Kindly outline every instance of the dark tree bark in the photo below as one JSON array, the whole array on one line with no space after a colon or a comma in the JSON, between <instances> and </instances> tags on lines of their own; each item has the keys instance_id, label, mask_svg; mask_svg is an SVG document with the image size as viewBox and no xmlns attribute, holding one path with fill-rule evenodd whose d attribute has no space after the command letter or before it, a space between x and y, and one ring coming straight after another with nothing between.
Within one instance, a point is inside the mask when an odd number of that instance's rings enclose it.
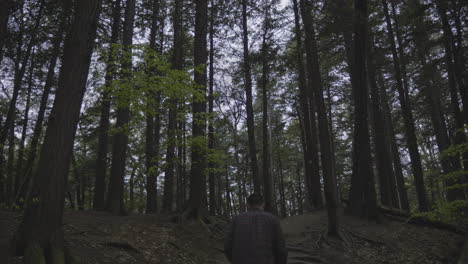
<instances>
[{"instance_id":1,"label":"dark tree bark","mask_svg":"<svg viewBox=\"0 0 468 264\"><path fill-rule=\"evenodd\" d=\"M259 175L258 168L257 153L257 149L255 140L254 123L253 103L252 88L252 83L251 68L249 48L249 35L247 23L247 14L248 0L242 0L242 23L243 45L243 61L244 81L246 96L247 127L248 133L248 139L250 162L254 187L254 192L262 193L262 182Z\"/></svg>"},{"instance_id":2,"label":"dark tree bark","mask_svg":"<svg viewBox=\"0 0 468 264\"><path fill-rule=\"evenodd\" d=\"M288 215L286 207L286 196L284 176L283 169L282 161L281 157L281 153L278 153L278 172L280 180L279 184L280 184L279 188L280 200L280 209L281 215L283 218L288 216L286 215ZM293 201L297 200L296 199L296 197L294 197ZM293 193L295 193L294 190Z\"/></svg>"},{"instance_id":3,"label":"dark tree bark","mask_svg":"<svg viewBox=\"0 0 468 264\"><path fill-rule=\"evenodd\" d=\"M194 80L198 87L193 96L193 101L192 108L193 114L192 133L193 137L192 148L191 179L190 177L190 192L189 207L186 213L189 218L199 219L205 216L206 212L206 205L205 201L206 193L206 148L206 84L207 80L206 71L206 64L208 56L207 47L208 6L208 0L195 0L195 31L194 54L194 63L196 68L200 68L194 74Z\"/></svg>"},{"instance_id":4,"label":"dark tree bark","mask_svg":"<svg viewBox=\"0 0 468 264\"><path fill-rule=\"evenodd\" d=\"M265 210L271 213L276 213L276 206L273 198L274 194L272 169L271 144L271 137L269 125L270 122L268 113L269 103L269 95L268 88L269 86L270 62L268 58L271 54L269 54L268 50L270 30L270 15L268 9L270 7L266 7L265 10L262 43L261 53L262 73L261 79L262 99L262 137L263 149L262 154L263 158L262 160L263 170L263 188L265 204Z\"/></svg>"},{"instance_id":5,"label":"dark tree bark","mask_svg":"<svg viewBox=\"0 0 468 264\"><path fill-rule=\"evenodd\" d=\"M104 209L105 203L105 180L107 172L109 137L109 124L111 101L110 91L111 81L115 78L117 65L114 58L118 48L116 46L118 43L120 29L121 5L121 0L115 0L113 5L111 34L110 43L110 47L108 51L105 80L103 91L101 93L101 101L100 118L98 132L98 147L96 165L95 185L93 201L93 209L98 210Z\"/></svg>"},{"instance_id":6,"label":"dark tree bark","mask_svg":"<svg viewBox=\"0 0 468 264\"><path fill-rule=\"evenodd\" d=\"M217 16L217 7L215 1L211 0L210 20L209 37L210 52L209 55L209 83L208 106L208 148L211 154L214 150L214 127L213 123L214 93L214 63L215 47L214 49L215 20ZM214 170L215 164L212 159L208 162L209 188L209 208L210 214L215 215L217 210L216 193L216 179ZM240 193L239 199L241 199L241 191ZM236 165L238 162L236 159Z\"/></svg>"},{"instance_id":7,"label":"dark tree bark","mask_svg":"<svg viewBox=\"0 0 468 264\"><path fill-rule=\"evenodd\" d=\"M354 15L354 52L352 68L353 78L352 87L353 85L354 117L353 156L353 169L349 199L349 212L353 215L360 217L366 217L373 220L377 220L378 214L375 189L371 166L370 140L368 128L368 114L367 110L368 102L368 93L366 67L365 63L367 42L367 0L355 0L354 5L355 14Z\"/></svg>"},{"instance_id":8,"label":"dark tree bark","mask_svg":"<svg viewBox=\"0 0 468 264\"><path fill-rule=\"evenodd\" d=\"M400 157L400 153L396 142L395 133L392 117L389 105L387 93L382 75L380 72L377 76L378 79L381 98L382 112L383 110L386 125L384 126L388 128L388 139L391 149L392 161L393 167L395 174L400 208L405 211L409 211L409 202L403 174L402 166Z\"/></svg>"},{"instance_id":9,"label":"dark tree bark","mask_svg":"<svg viewBox=\"0 0 468 264\"><path fill-rule=\"evenodd\" d=\"M156 140L155 133L155 122L154 115L159 115L159 99L160 95L158 90L156 95L154 91L150 91L148 94L146 125L146 159L145 163L146 167L147 181L146 188L147 196L146 213L153 213L157 212L157 160L156 145L160 143L154 141ZM159 18L160 0L154 0L152 4L152 14L149 46L150 48L150 52L156 52L157 49L156 44L156 36L158 32ZM150 69L150 74L157 74L154 69ZM158 111L153 114L152 111ZM153 55L150 59L154 59Z\"/></svg>"},{"instance_id":10,"label":"dark tree bark","mask_svg":"<svg viewBox=\"0 0 468 264\"><path fill-rule=\"evenodd\" d=\"M392 159L390 147L388 143L386 130L388 131L382 109L381 110L382 101L380 98L379 89L377 85L376 74L376 66L373 60L373 52L371 48L373 37L369 42L369 50L367 56L367 71L371 97L372 119L373 126L376 164L379 182L381 202L384 206L396 208L399 208L399 204L396 187L396 181L391 161Z\"/></svg>"},{"instance_id":11,"label":"dark tree bark","mask_svg":"<svg viewBox=\"0 0 468 264\"><path fill-rule=\"evenodd\" d=\"M163 211L168 212L172 211L174 195L174 172L176 159L175 152L176 142L175 131L177 127L176 116L176 102L175 98L168 98L169 107L167 133L166 168L165 172L163 206ZM172 68L178 70L182 70L183 66L183 50L182 21L182 16L183 0L175 0L173 19L173 28L174 40L172 62Z\"/></svg>"},{"instance_id":12,"label":"dark tree bark","mask_svg":"<svg viewBox=\"0 0 468 264\"><path fill-rule=\"evenodd\" d=\"M303 150L304 160L305 176L304 174L308 200L308 204L313 208L319 208L323 206L323 202L320 179L318 159L318 155L317 138L315 133L316 127L315 113L311 104L314 103L309 98L312 92L310 87L307 84L304 62L302 44L302 35L299 17L299 10L297 0L293 0L293 5L295 16L295 33L297 53L297 63L300 104L302 117L303 130Z\"/></svg>"},{"instance_id":13,"label":"dark tree bark","mask_svg":"<svg viewBox=\"0 0 468 264\"><path fill-rule=\"evenodd\" d=\"M118 106L116 111L117 117L116 125L117 131L113 138L112 161L110 176L108 198L106 208L106 210L116 214L122 214L124 210L123 196L124 186L125 166L127 157L128 139L128 127L130 116L130 114L128 98L116 98L119 102L120 106ZM132 89L132 74L132 53L131 49L133 34L133 28L135 13L135 0L127 0L125 11L125 20L123 26L122 45L123 43L123 56L121 77L124 83L124 88L120 87L116 89Z\"/></svg>"},{"instance_id":14,"label":"dark tree bark","mask_svg":"<svg viewBox=\"0 0 468 264\"><path fill-rule=\"evenodd\" d=\"M63 64L60 72L57 93L48 124L36 175L37 183L27 205L22 222L17 232L15 247L17 253L24 254L24 260L25 264L48 263L66 263L65 258L62 225L65 190L75 134L79 118L81 105L86 86L86 82L96 33L98 17L100 12L101 1L97 0L91 1L77 1L74 19L66 40L64 48Z\"/></svg>"},{"instance_id":15,"label":"dark tree bark","mask_svg":"<svg viewBox=\"0 0 468 264\"><path fill-rule=\"evenodd\" d=\"M338 200L337 195L337 186L334 165L334 154L332 150L331 139L331 135L329 129L329 120L327 116L324 99L322 82L319 67L319 62L315 32L312 15L312 3L307 0L301 0L301 9L305 32L305 37L307 60L307 68L309 79L309 84L314 94L315 103L318 116L318 123L320 146L320 153L324 182L324 191L326 200L326 204L328 216L328 235L339 236L339 229L337 215Z\"/></svg>"},{"instance_id":16,"label":"dark tree bark","mask_svg":"<svg viewBox=\"0 0 468 264\"><path fill-rule=\"evenodd\" d=\"M419 211L423 212L428 210L428 206L427 201L420 155L419 153L415 129L414 120L408 96L408 83L406 75L405 62L403 58L398 55L392 26L386 0L382 0L386 19L387 31L391 49L394 68L394 77L397 82L398 97L402 109L405 129L406 138L410 156L413 174L415 179L415 183L418 200ZM402 56L403 49L401 39L398 35L398 28L397 31L397 36L399 40L400 56Z\"/></svg>"}]
</instances>

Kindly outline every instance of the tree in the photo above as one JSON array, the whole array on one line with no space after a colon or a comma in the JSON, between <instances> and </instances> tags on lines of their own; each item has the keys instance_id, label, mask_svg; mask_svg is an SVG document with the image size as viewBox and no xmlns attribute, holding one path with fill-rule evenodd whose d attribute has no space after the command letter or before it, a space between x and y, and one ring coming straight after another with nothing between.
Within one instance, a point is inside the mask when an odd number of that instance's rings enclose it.
<instances>
[{"instance_id":1,"label":"tree","mask_svg":"<svg viewBox=\"0 0 468 264\"><path fill-rule=\"evenodd\" d=\"M132 49L133 29L135 13L135 0L128 0L125 10L125 20L123 26L123 34L122 39L123 49L122 70L121 75L122 81L117 88L120 96L117 97L117 118L116 125L117 131L114 136L113 140L112 161L109 185L109 191L106 209L115 214L121 214L124 212L123 195L125 170L125 166L127 157L128 139L129 128L128 127L130 117L129 102L129 98L123 96L125 88L131 90L133 86L132 79Z\"/></svg>"},{"instance_id":2,"label":"tree","mask_svg":"<svg viewBox=\"0 0 468 264\"><path fill-rule=\"evenodd\" d=\"M293 5L295 16L295 31L297 64L298 78L300 105L302 117L304 139L303 142L304 166L305 170L305 180L309 206L313 208L319 208L323 206L318 159L319 161L316 131L316 124L315 113L313 110L313 101L310 95L312 92L306 80L306 73L304 63L302 44L302 33L300 24L299 11L297 0L293 0Z\"/></svg>"},{"instance_id":3,"label":"tree","mask_svg":"<svg viewBox=\"0 0 468 264\"><path fill-rule=\"evenodd\" d=\"M166 167L165 171L164 186L163 211L168 212L172 212L174 191L174 181L175 155L176 138L175 134L177 126L176 99L174 95L169 100L168 104L169 104L167 131ZM175 0L173 19L173 36L174 34L173 42L172 69L179 70L183 70L183 61L182 14L183 0Z\"/></svg>"},{"instance_id":4,"label":"tree","mask_svg":"<svg viewBox=\"0 0 468 264\"><path fill-rule=\"evenodd\" d=\"M312 2L305 0L301 0L301 8L303 21L306 35L305 33L307 61L308 80L314 94L314 101L318 116L318 122L320 146L321 160L324 182L324 188L328 217L328 235L338 236L339 230L338 226L337 213L338 202L336 186L336 179L334 167L334 159L329 122L324 101L322 82L320 73L316 39L315 38L315 30L312 18Z\"/></svg>"},{"instance_id":5,"label":"tree","mask_svg":"<svg viewBox=\"0 0 468 264\"><path fill-rule=\"evenodd\" d=\"M271 122L268 114L269 108L269 102L270 98L269 94L270 84L270 62L269 58L271 55L270 51L271 41L271 32L270 34L272 24L270 12L270 6L265 5L263 27L261 54L261 63L262 71L261 76L262 102L262 137L263 149L262 153L263 179L263 188L265 203L265 210L272 213L276 213L276 206L274 200L273 185L272 164L271 135L269 126Z\"/></svg>"},{"instance_id":6,"label":"tree","mask_svg":"<svg viewBox=\"0 0 468 264\"><path fill-rule=\"evenodd\" d=\"M199 219L204 216L206 209L205 199L206 189L206 157L207 153L206 138L206 87L207 83L206 70L206 64L208 56L207 47L208 6L208 0L195 0L195 7L196 11L195 16L195 31L194 54L194 63L196 69L194 73L194 81L197 86L194 92L192 108L193 113L192 132L192 156L190 186L190 195L189 206L187 216L191 218Z\"/></svg>"},{"instance_id":7,"label":"tree","mask_svg":"<svg viewBox=\"0 0 468 264\"><path fill-rule=\"evenodd\" d=\"M395 43L395 39L391 25L389 13L385 11L386 1L384 4L384 10L386 17L387 31L391 49L394 68L394 77L397 82L398 97L403 113L407 144L410 156L418 200L419 210L423 212L428 210L428 209L423 173L415 129L414 120L408 94L408 80L406 72L406 61L404 57L403 44L401 39L399 27L395 17L396 34L398 45L398 54L397 52Z\"/></svg>"},{"instance_id":8,"label":"tree","mask_svg":"<svg viewBox=\"0 0 468 264\"><path fill-rule=\"evenodd\" d=\"M147 196L147 202L146 213L155 213L157 210L157 165L156 161L158 153L155 151L159 149L159 137L155 137L155 129L160 129L158 124L157 126L153 115L159 115L159 111L160 97L161 97L160 92L148 91L148 97L146 119L146 164L147 182L146 186ZM154 0L152 3L152 10L150 34L149 48L151 53L156 53L156 36L158 32L159 22L159 18L160 0ZM154 69L150 69L150 75L153 75L157 74ZM154 55L149 58L154 60Z\"/></svg>"},{"instance_id":9,"label":"tree","mask_svg":"<svg viewBox=\"0 0 468 264\"><path fill-rule=\"evenodd\" d=\"M366 68L365 62L367 45L367 0L355 0L354 5L354 52L352 70L354 81L352 81L353 90L354 112L353 158L353 170L351 182L351 187L349 195L349 205L348 209L351 214L360 217L367 217L373 220L377 219L378 215L374 180L371 167L371 163L370 140L368 128L368 115L367 111L368 99L368 94Z\"/></svg>"},{"instance_id":10,"label":"tree","mask_svg":"<svg viewBox=\"0 0 468 264\"><path fill-rule=\"evenodd\" d=\"M262 185L258 171L257 151L255 139L254 124L253 102L252 89L252 79L250 58L249 47L249 36L247 22L248 18L247 13L247 9L248 5L247 0L242 0L242 24L243 46L243 64L244 80L246 99L247 124L248 136L249 155L251 160L250 163L251 169L254 188L254 192L261 193L262 189L261 185Z\"/></svg>"},{"instance_id":11,"label":"tree","mask_svg":"<svg viewBox=\"0 0 468 264\"><path fill-rule=\"evenodd\" d=\"M37 179L33 193L28 202L21 225L19 226L14 245L17 253L24 254L24 260L26 264L41 263L68 263L64 251L64 242L62 225L65 189L75 134L79 117L82 100L84 95L91 56L93 49L101 3L99 0L78 1L75 7L75 14L72 24L65 41L62 67L60 72L56 97L49 120L36 174Z\"/></svg>"},{"instance_id":12,"label":"tree","mask_svg":"<svg viewBox=\"0 0 468 264\"><path fill-rule=\"evenodd\" d=\"M101 105L100 118L98 132L99 136L98 141L98 147L96 165L95 186L93 202L93 209L98 210L104 209L105 203L105 182L107 171L108 157L108 148L109 144L108 140L109 136L111 98L110 89L112 80L115 78L116 72L116 64L115 59L120 32L121 0L117 0L113 2L112 21L110 44L108 52L104 87L101 93Z\"/></svg>"}]
</instances>

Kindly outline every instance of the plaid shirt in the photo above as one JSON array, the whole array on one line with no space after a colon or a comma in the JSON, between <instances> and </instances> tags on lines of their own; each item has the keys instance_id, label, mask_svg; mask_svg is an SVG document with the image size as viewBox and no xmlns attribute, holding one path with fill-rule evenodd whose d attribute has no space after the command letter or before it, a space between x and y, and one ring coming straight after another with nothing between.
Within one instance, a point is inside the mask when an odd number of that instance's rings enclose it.
<instances>
[{"instance_id":1,"label":"plaid shirt","mask_svg":"<svg viewBox=\"0 0 468 264\"><path fill-rule=\"evenodd\" d=\"M287 252L284 239L278 218L267 212L257 209L253 209L234 218L228 228L225 239L225 254L229 261L234 264L287 264Z\"/></svg>"}]
</instances>

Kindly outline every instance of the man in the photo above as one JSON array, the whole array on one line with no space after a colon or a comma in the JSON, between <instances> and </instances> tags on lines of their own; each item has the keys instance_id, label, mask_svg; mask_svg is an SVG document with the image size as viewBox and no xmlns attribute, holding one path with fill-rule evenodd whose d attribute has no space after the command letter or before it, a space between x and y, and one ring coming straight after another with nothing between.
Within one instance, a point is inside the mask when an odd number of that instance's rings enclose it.
<instances>
[{"instance_id":1,"label":"man","mask_svg":"<svg viewBox=\"0 0 468 264\"><path fill-rule=\"evenodd\" d=\"M235 217L228 228L225 240L225 255L232 264L287 264L287 252L284 239L279 221L276 217L269 213L264 211L264 202L262 196L254 193L248 197L247 201L248 205L248 211Z\"/></svg>"}]
</instances>

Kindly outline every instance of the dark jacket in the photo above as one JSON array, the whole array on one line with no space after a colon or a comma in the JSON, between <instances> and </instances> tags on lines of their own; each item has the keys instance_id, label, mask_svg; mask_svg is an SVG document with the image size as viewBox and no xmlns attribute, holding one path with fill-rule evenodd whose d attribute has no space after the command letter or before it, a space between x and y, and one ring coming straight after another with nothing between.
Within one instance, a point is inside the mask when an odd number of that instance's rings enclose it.
<instances>
[{"instance_id":1,"label":"dark jacket","mask_svg":"<svg viewBox=\"0 0 468 264\"><path fill-rule=\"evenodd\" d=\"M256 209L258 210L251 210L245 213L239 215L233 219L228 228L225 239L225 255L232 264L287 264L287 252L284 239L278 218L269 213Z\"/></svg>"}]
</instances>

